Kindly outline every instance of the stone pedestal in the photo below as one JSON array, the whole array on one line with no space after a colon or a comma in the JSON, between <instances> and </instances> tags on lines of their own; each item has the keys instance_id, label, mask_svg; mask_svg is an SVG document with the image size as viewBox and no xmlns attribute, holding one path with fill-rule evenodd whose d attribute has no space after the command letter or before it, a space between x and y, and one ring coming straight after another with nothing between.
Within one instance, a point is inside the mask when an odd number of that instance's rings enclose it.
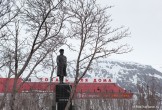
<instances>
[{"instance_id":1,"label":"stone pedestal","mask_svg":"<svg viewBox=\"0 0 162 110\"><path fill-rule=\"evenodd\" d=\"M56 85L56 110L64 110L68 101L71 91L72 87L71 85L67 84L63 83L65 84L60 84ZM69 110L72 110L72 105L71 105Z\"/></svg>"}]
</instances>

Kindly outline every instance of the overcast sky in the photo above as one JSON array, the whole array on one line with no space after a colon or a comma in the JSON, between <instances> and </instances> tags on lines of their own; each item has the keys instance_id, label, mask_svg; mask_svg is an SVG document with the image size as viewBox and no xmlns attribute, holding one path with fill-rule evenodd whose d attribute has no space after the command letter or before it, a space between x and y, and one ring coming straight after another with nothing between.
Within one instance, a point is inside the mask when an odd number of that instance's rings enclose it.
<instances>
[{"instance_id":1,"label":"overcast sky","mask_svg":"<svg viewBox=\"0 0 162 110\"><path fill-rule=\"evenodd\" d=\"M132 46L134 50L130 53L125 54L121 55L115 55L111 56L111 58L120 60L137 62L138 63L162 67L162 0L98 0L98 1L101 5L106 6L113 5L114 7L108 11L112 16L113 21L113 25L120 25L118 26L125 25L123 26L129 27L131 34L131 38L128 39L128 43Z\"/></svg>"}]
</instances>

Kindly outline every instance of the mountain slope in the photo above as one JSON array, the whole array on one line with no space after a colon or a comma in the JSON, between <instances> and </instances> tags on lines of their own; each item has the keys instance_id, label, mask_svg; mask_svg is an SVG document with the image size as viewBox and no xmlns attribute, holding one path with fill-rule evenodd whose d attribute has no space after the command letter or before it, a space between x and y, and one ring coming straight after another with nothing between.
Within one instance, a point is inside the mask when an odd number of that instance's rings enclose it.
<instances>
[{"instance_id":1,"label":"mountain slope","mask_svg":"<svg viewBox=\"0 0 162 110\"><path fill-rule=\"evenodd\" d=\"M162 73L152 67L148 65L142 65L138 63L131 62L127 62L111 60L99 60L94 63L93 64L85 77L94 78L111 78L115 80L117 84L118 84L122 87L126 89L126 90L137 91L137 84L139 84L145 86L153 84L157 85L157 86L162 84ZM70 77L75 76L72 74L70 74ZM70 73L72 73L71 71Z\"/></svg>"}]
</instances>

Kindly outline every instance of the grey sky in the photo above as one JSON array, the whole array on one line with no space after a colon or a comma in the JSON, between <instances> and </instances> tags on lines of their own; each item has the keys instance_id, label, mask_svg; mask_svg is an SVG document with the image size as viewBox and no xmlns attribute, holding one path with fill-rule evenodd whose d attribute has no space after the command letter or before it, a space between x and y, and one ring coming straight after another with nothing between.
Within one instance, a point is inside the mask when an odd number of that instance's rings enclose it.
<instances>
[{"instance_id":1,"label":"grey sky","mask_svg":"<svg viewBox=\"0 0 162 110\"><path fill-rule=\"evenodd\" d=\"M121 55L114 55L109 58L111 58L128 61L132 61L140 63L154 66L158 66L162 67L162 0L98 0L99 3L104 6L114 5L116 7L111 8L108 12L112 15L113 22L111 23L114 25L119 26L123 25L130 28L131 36L131 38L127 39L127 42L132 46L134 50L130 53Z\"/></svg>"}]
</instances>

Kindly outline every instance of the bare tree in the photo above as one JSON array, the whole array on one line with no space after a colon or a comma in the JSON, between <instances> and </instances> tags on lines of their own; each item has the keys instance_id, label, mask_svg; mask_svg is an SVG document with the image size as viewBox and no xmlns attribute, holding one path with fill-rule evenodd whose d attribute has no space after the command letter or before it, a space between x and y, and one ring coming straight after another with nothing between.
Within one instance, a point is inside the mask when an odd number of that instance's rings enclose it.
<instances>
[{"instance_id":1,"label":"bare tree","mask_svg":"<svg viewBox=\"0 0 162 110\"><path fill-rule=\"evenodd\" d=\"M7 53L2 50L5 50L1 48L4 42L5 44L7 39L8 41L9 37L8 39L9 33L7 31L8 26L9 26L13 23L15 18L19 15L20 11L20 7L15 4L16 1L14 0L0 0L0 20L1 18L0 23L0 61L1 59L0 64L0 69L4 68L7 64L11 66L11 62L10 63L7 59L7 61L5 61L7 56L11 61L11 57L10 55L9 57ZM5 93L3 95L0 105L0 109L2 109L5 104L6 97L8 88L8 82L9 84L8 80L4 86L6 87L5 89ZM9 68L8 74L9 75L5 77L9 77L11 73L11 68ZM5 55L2 53L6 53L6 55Z\"/></svg>"},{"instance_id":2,"label":"bare tree","mask_svg":"<svg viewBox=\"0 0 162 110\"><path fill-rule=\"evenodd\" d=\"M51 0L27 0L22 2L18 2L14 5L18 4L22 4L23 7L21 7L20 13L18 17L12 17L14 18L8 20L13 22L9 25L5 25L5 31L8 38L0 42L1 57L0 55L0 57L2 66L1 70L8 71L7 74L8 78L13 77L15 78L13 86L13 89L11 94L10 105L11 110L15 110L16 109L15 100L16 94L22 85L23 83L22 84L18 84L18 79L23 75L27 76L26 77L24 81L28 79L33 73L38 73L41 69L42 67L46 65L44 61L48 61L52 54L54 52L61 46L66 42L65 38L63 34L64 22L66 18L65 14L61 7L62 7L62 1L58 1L58 2ZM51 68L51 72L55 69ZM6 0L7 3L8 0ZM6 23L8 23L7 20Z\"/></svg>"},{"instance_id":3,"label":"bare tree","mask_svg":"<svg viewBox=\"0 0 162 110\"><path fill-rule=\"evenodd\" d=\"M1 34L0 38L3 38L5 33L2 33L2 29L7 25L11 23L16 16L18 16L19 12L20 12L19 7L15 4L15 0L0 0L0 20L1 18L0 25Z\"/></svg>"},{"instance_id":4,"label":"bare tree","mask_svg":"<svg viewBox=\"0 0 162 110\"><path fill-rule=\"evenodd\" d=\"M0 20L1 18L0 23L0 43L1 43L8 39L7 27L5 27L10 25L11 25L11 24L15 18L19 15L20 11L20 8L22 7L18 7L15 3L15 0L0 0ZM6 64L2 63L0 64L0 68L1 68ZM1 53L1 48L0 51Z\"/></svg>"},{"instance_id":5,"label":"bare tree","mask_svg":"<svg viewBox=\"0 0 162 110\"><path fill-rule=\"evenodd\" d=\"M69 19L69 23L70 27L68 33L69 37L76 42L77 42L77 44L74 48L77 56L75 64L76 64L75 69L75 79L74 86L71 93L69 101L67 105L66 110L68 110L68 108L70 104L76 90L77 85L82 77L86 74L95 59L108 57L109 56L113 54L121 54L126 53L131 51L131 50L128 45L124 44L119 45L121 44L118 42L124 38L129 36L128 29L124 29L124 27L114 28L110 25L111 20L109 15L106 14L107 9L111 8L111 6L102 8L96 3L96 0L69 0L68 4L66 13L68 13L70 17Z\"/></svg>"}]
</instances>

